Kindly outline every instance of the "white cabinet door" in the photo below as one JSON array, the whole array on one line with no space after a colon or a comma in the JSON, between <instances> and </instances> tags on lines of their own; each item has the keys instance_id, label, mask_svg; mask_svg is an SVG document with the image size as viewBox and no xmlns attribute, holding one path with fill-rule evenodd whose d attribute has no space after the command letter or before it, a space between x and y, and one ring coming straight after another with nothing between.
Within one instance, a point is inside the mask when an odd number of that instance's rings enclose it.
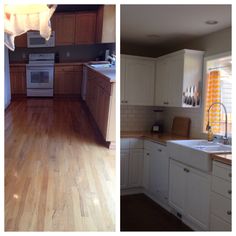
<instances>
[{"instance_id":1,"label":"white cabinet door","mask_svg":"<svg viewBox=\"0 0 236 236\"><path fill-rule=\"evenodd\" d=\"M124 89L126 99L128 104L131 105L154 105L154 98L155 68L155 64L154 60L139 59L133 58L126 58L126 70L125 91Z\"/></svg>"},{"instance_id":2,"label":"white cabinet door","mask_svg":"<svg viewBox=\"0 0 236 236\"><path fill-rule=\"evenodd\" d=\"M142 184L143 166L143 149L130 149L129 161L128 180L128 187L140 187Z\"/></svg>"},{"instance_id":3,"label":"white cabinet door","mask_svg":"<svg viewBox=\"0 0 236 236\"><path fill-rule=\"evenodd\" d=\"M150 159L151 151L149 150L144 150L144 156L143 171L143 182L142 186L148 191L149 191L149 187L150 171Z\"/></svg>"},{"instance_id":4,"label":"white cabinet door","mask_svg":"<svg viewBox=\"0 0 236 236\"><path fill-rule=\"evenodd\" d=\"M189 171L186 176L187 181L185 182L187 183L186 188L186 208L185 210L187 218L202 228L202 229L207 230L209 229L209 222L210 200L210 177L207 175L201 172L191 168L189 168Z\"/></svg>"},{"instance_id":5,"label":"white cabinet door","mask_svg":"<svg viewBox=\"0 0 236 236\"><path fill-rule=\"evenodd\" d=\"M126 66L126 60L124 55L121 55L120 70L121 68L120 77L120 89L121 91L120 96L121 104L125 104L126 103L125 90L125 84L126 76L125 74L126 68L125 64Z\"/></svg>"},{"instance_id":6,"label":"white cabinet door","mask_svg":"<svg viewBox=\"0 0 236 236\"><path fill-rule=\"evenodd\" d=\"M175 161L171 160L170 161L169 180L169 204L180 213L183 214L184 210L184 206L186 191L186 173L184 170L185 166Z\"/></svg>"},{"instance_id":7,"label":"white cabinet door","mask_svg":"<svg viewBox=\"0 0 236 236\"><path fill-rule=\"evenodd\" d=\"M128 176L129 160L129 150L123 151L125 150L121 150L121 154L120 152L121 157L119 158L121 158L120 169L121 169L120 172L120 179L121 177L120 181L121 189L127 188L128 186Z\"/></svg>"}]
</instances>

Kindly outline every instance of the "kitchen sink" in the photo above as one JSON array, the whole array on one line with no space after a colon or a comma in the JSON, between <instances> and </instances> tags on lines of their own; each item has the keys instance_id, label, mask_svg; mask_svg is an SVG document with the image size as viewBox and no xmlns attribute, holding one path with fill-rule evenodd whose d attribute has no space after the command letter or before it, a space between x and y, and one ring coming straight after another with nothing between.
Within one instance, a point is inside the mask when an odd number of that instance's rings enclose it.
<instances>
[{"instance_id":1,"label":"kitchen sink","mask_svg":"<svg viewBox=\"0 0 236 236\"><path fill-rule=\"evenodd\" d=\"M113 65L106 63L102 64L90 64L91 67L96 68L109 68Z\"/></svg>"},{"instance_id":2,"label":"kitchen sink","mask_svg":"<svg viewBox=\"0 0 236 236\"><path fill-rule=\"evenodd\" d=\"M172 159L179 161L183 163L199 169L205 171L210 171L211 169L211 154L224 153L231 153L232 151L232 147L228 145L224 145L219 143L211 142L206 141L208 140L178 140L174 141L168 141L167 144L169 155Z\"/></svg>"}]
</instances>

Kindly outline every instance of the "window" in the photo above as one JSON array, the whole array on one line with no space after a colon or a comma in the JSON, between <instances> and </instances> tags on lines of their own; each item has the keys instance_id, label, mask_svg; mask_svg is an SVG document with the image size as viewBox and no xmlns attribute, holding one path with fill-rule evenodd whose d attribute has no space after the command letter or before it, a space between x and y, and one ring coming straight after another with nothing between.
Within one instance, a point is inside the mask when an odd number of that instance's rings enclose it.
<instances>
[{"instance_id":1,"label":"window","mask_svg":"<svg viewBox=\"0 0 236 236\"><path fill-rule=\"evenodd\" d=\"M203 131L206 132L206 128L208 120L208 110L211 104L215 102L220 102L224 104L227 110L228 124L227 128L228 130L228 134L231 134L232 126L232 73L231 56L225 57L207 61L207 73L206 92L205 97L204 120L204 124ZM224 135L225 131L225 115L223 107L217 104L210 109L209 116L209 123L211 127L214 134Z\"/></svg>"}]
</instances>

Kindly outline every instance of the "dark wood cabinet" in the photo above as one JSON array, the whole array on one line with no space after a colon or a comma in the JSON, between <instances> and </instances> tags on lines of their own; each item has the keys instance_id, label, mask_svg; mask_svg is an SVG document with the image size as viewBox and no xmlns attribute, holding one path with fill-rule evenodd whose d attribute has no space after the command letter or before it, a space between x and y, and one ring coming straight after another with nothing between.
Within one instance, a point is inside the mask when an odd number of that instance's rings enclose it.
<instances>
[{"instance_id":1,"label":"dark wood cabinet","mask_svg":"<svg viewBox=\"0 0 236 236\"><path fill-rule=\"evenodd\" d=\"M15 42L14 40L15 44L15 47L27 47L27 33L22 33L24 34L15 37Z\"/></svg>"},{"instance_id":2,"label":"dark wood cabinet","mask_svg":"<svg viewBox=\"0 0 236 236\"><path fill-rule=\"evenodd\" d=\"M11 90L11 94L13 97L16 96L26 96L26 69L25 65L21 65L23 66L10 66L10 76Z\"/></svg>"}]
</instances>

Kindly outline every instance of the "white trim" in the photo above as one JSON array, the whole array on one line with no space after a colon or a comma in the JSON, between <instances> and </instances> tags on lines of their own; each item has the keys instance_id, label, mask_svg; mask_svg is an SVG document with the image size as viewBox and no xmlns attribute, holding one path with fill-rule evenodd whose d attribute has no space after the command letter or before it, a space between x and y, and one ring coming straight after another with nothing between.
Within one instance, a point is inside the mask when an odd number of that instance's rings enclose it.
<instances>
[{"instance_id":1,"label":"white trim","mask_svg":"<svg viewBox=\"0 0 236 236\"><path fill-rule=\"evenodd\" d=\"M203 74L202 92L201 97L202 101L201 118L201 134L206 135L206 132L204 132L204 111L206 103L206 95L207 75L207 62L212 60L221 58L225 57L232 56L232 55L231 51L227 51L227 52L216 54L210 56L204 57Z\"/></svg>"}]
</instances>

